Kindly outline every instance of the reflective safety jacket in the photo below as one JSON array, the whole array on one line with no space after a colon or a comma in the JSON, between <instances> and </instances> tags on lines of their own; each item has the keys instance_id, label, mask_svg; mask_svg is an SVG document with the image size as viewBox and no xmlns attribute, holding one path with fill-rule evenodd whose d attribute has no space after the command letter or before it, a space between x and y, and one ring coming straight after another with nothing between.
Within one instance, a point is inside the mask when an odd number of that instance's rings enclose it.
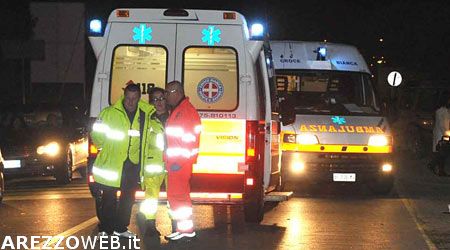
<instances>
[{"instance_id":1,"label":"reflective safety jacket","mask_svg":"<svg viewBox=\"0 0 450 250\"><path fill-rule=\"evenodd\" d=\"M166 122L165 134L166 133L167 146L165 154L166 164L166 168L170 168L173 164L192 167L192 164L196 162L199 150L199 144L201 128L201 121L197 111L189 101L187 96L172 112Z\"/></svg>"},{"instance_id":2,"label":"reflective safety jacket","mask_svg":"<svg viewBox=\"0 0 450 250\"><path fill-rule=\"evenodd\" d=\"M143 162L141 170L141 176L146 177L153 177L158 175L165 174L165 170L163 158L163 153L165 148L164 129L163 125L156 116L156 112L151 111L150 115L149 124L148 130L145 138L146 144Z\"/></svg>"},{"instance_id":3,"label":"reflective safety jacket","mask_svg":"<svg viewBox=\"0 0 450 250\"><path fill-rule=\"evenodd\" d=\"M94 123L91 135L93 141L97 148L101 149L94 163L92 171L95 182L108 186L119 188L121 183L123 164L128 157L130 161L136 164L140 164L145 157L145 150L140 150L140 148L146 149L149 141L145 140L141 140L141 136L146 139L150 124L149 119L151 113L155 112L154 107L143 101L139 101L135 116L131 124L123 105L123 97L113 105L102 110L96 122ZM140 129L141 123L143 127Z\"/></svg>"}]
</instances>

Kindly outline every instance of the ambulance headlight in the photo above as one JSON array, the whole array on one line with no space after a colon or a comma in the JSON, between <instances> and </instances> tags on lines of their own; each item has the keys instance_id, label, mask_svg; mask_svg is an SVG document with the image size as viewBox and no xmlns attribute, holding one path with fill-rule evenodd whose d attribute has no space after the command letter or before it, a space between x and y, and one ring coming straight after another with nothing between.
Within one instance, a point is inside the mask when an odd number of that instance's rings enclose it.
<instances>
[{"instance_id":1,"label":"ambulance headlight","mask_svg":"<svg viewBox=\"0 0 450 250\"><path fill-rule=\"evenodd\" d=\"M300 134L296 136L296 141L298 144L305 145L310 145L319 144L319 142L317 136L309 134Z\"/></svg>"},{"instance_id":2,"label":"ambulance headlight","mask_svg":"<svg viewBox=\"0 0 450 250\"><path fill-rule=\"evenodd\" d=\"M38 147L37 150L37 154L42 155L44 154L50 156L55 156L59 153L60 149L60 147L58 143L56 142L51 142L51 143L44 145Z\"/></svg>"},{"instance_id":3,"label":"ambulance headlight","mask_svg":"<svg viewBox=\"0 0 450 250\"><path fill-rule=\"evenodd\" d=\"M390 137L383 135L374 135L370 137L368 143L369 146L386 146L390 145L392 140Z\"/></svg>"},{"instance_id":4,"label":"ambulance headlight","mask_svg":"<svg viewBox=\"0 0 450 250\"><path fill-rule=\"evenodd\" d=\"M89 25L90 31L91 33L96 34L101 34L102 32L102 22L98 19L95 19L91 20Z\"/></svg>"},{"instance_id":5,"label":"ambulance headlight","mask_svg":"<svg viewBox=\"0 0 450 250\"><path fill-rule=\"evenodd\" d=\"M258 23L255 23L251 25L250 33L252 38L262 38L264 34L264 28L262 24Z\"/></svg>"}]
</instances>

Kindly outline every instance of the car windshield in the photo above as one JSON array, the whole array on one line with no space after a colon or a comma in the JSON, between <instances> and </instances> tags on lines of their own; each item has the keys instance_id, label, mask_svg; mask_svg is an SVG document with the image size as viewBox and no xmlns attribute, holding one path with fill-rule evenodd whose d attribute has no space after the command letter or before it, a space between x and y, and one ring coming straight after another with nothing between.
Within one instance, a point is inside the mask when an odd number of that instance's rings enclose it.
<instances>
[{"instance_id":1,"label":"car windshield","mask_svg":"<svg viewBox=\"0 0 450 250\"><path fill-rule=\"evenodd\" d=\"M41 129L50 128L48 129L55 128L62 128L62 120L61 115L55 112L25 113L20 113L10 112L3 114L0 118L0 125L3 130L15 130L30 129L43 128Z\"/></svg>"},{"instance_id":2,"label":"car windshield","mask_svg":"<svg viewBox=\"0 0 450 250\"><path fill-rule=\"evenodd\" d=\"M281 71L277 73L277 88L281 96L284 96L289 103L289 107L294 107L297 114L334 114L347 115L352 114L371 115L375 115L379 114L379 110L376 104L375 96L369 74L346 72L324 71Z\"/></svg>"}]
</instances>

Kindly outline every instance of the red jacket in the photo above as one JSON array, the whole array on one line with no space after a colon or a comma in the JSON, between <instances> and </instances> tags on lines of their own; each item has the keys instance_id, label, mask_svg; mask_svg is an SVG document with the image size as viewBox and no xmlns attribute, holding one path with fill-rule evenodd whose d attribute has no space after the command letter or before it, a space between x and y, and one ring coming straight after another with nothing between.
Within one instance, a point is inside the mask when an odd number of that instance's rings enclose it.
<instances>
[{"instance_id":1,"label":"red jacket","mask_svg":"<svg viewBox=\"0 0 450 250\"><path fill-rule=\"evenodd\" d=\"M189 101L187 96L171 113L167 120L165 129L167 146L165 154L166 167L168 171L172 164L176 164L182 166L190 165L190 168L196 161L198 156L201 125L201 121L198 113L194 107Z\"/></svg>"}]
</instances>

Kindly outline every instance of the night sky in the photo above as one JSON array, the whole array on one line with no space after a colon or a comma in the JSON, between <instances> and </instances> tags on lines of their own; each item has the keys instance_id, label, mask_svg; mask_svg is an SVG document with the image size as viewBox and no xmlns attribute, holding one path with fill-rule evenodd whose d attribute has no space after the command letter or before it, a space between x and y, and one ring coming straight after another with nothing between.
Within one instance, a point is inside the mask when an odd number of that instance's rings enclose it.
<instances>
[{"instance_id":1,"label":"night sky","mask_svg":"<svg viewBox=\"0 0 450 250\"><path fill-rule=\"evenodd\" d=\"M358 47L370 64L382 56L386 59L385 67L399 67L416 76L417 80L429 80L433 83L450 81L450 23L450 1L441 0L417 1L396 0L388 1L373 0L369 1L358 0L352 1L275 1L271 0L261 1L220 1L216 0L176 1L89 1L85 0L87 19L94 16L107 17L112 10L119 7L183 8L235 10L245 15L248 22L261 21L266 25L270 34L270 39L277 40L287 39L292 40L323 41L352 44ZM27 1L5 1L0 2L2 13L2 21L0 25L0 40L21 39L33 39L32 30L33 20L29 13ZM0 55L0 60L4 69L8 67L8 62ZM383 42L378 41L383 37Z\"/></svg>"}]
</instances>

